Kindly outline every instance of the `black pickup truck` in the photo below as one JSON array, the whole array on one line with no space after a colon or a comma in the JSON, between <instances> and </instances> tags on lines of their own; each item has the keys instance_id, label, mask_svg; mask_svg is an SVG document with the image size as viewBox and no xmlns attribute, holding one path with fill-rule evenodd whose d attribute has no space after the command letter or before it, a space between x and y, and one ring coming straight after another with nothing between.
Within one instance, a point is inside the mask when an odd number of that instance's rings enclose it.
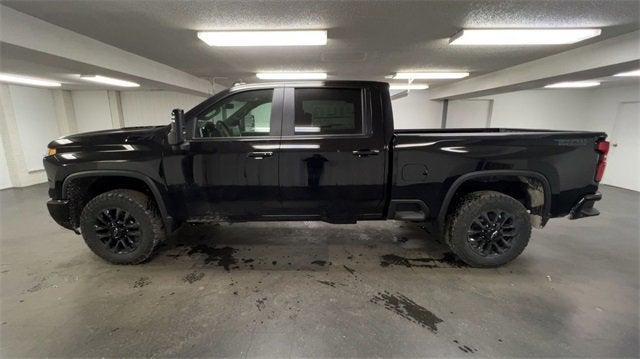
<instances>
[{"instance_id":1,"label":"black pickup truck","mask_svg":"<svg viewBox=\"0 0 640 359\"><path fill-rule=\"evenodd\" d=\"M463 261L476 267L495 267L515 259L528 244L532 226L542 228L550 218L568 216L573 219L600 214L592 205L601 198L597 188L605 167L608 148L605 133L514 129L462 129L394 130L388 84L376 82L330 81L326 82L243 85L220 92L185 113L174 109L172 124L165 126L116 129L67 136L50 142L44 162L49 184L48 210L56 222L83 235L85 242L98 256L116 264L136 264L151 257L157 244L184 222L318 220L335 223L391 219L423 223L434 235L440 236Z\"/></svg>"}]
</instances>

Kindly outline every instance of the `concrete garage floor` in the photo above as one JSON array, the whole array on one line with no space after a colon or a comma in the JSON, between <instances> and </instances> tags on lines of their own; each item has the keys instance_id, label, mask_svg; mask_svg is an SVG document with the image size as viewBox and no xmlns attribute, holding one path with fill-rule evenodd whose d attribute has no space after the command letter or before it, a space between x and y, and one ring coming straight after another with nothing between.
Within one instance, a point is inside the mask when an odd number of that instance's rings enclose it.
<instances>
[{"instance_id":1,"label":"concrete garage floor","mask_svg":"<svg viewBox=\"0 0 640 359\"><path fill-rule=\"evenodd\" d=\"M46 214L46 186L0 191L1 226L0 311L1 356L74 356L192 356L273 357L319 356L361 357L472 356L639 356L639 193L603 186L602 216L578 221L553 220L544 231L536 230L524 255L504 268L487 270L471 269L456 262L442 245L427 239L425 232L416 225L397 222L373 222L341 226L310 222L288 223L261 223L190 227L170 239L152 262L137 266L114 266L103 262L87 249L80 237L57 226Z\"/></svg>"}]
</instances>

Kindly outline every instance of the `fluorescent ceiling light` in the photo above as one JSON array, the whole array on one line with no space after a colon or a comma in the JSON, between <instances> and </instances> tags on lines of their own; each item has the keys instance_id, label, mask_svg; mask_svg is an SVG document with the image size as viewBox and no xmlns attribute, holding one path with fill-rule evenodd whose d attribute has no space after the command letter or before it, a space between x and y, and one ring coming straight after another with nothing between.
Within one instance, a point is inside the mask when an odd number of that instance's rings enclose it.
<instances>
[{"instance_id":1,"label":"fluorescent ceiling light","mask_svg":"<svg viewBox=\"0 0 640 359\"><path fill-rule=\"evenodd\" d=\"M315 133L317 133L321 132L321 128L316 126L295 126L295 132Z\"/></svg>"},{"instance_id":2,"label":"fluorescent ceiling light","mask_svg":"<svg viewBox=\"0 0 640 359\"><path fill-rule=\"evenodd\" d=\"M600 35L602 29L584 28L582 29L464 29L459 32L450 39L450 45L544 45L571 44Z\"/></svg>"},{"instance_id":3,"label":"fluorescent ceiling light","mask_svg":"<svg viewBox=\"0 0 640 359\"><path fill-rule=\"evenodd\" d=\"M398 72L392 77L395 79L456 79L463 78L469 76L469 72Z\"/></svg>"},{"instance_id":4,"label":"fluorescent ceiling light","mask_svg":"<svg viewBox=\"0 0 640 359\"><path fill-rule=\"evenodd\" d=\"M582 88L599 86L601 82L593 81L578 81L576 82L563 82L547 85L546 84L545 88Z\"/></svg>"},{"instance_id":5,"label":"fluorescent ceiling light","mask_svg":"<svg viewBox=\"0 0 640 359\"><path fill-rule=\"evenodd\" d=\"M327 73L321 72L267 72L263 73L256 73L257 78L264 80L323 80L327 78Z\"/></svg>"},{"instance_id":6,"label":"fluorescent ceiling light","mask_svg":"<svg viewBox=\"0 0 640 359\"><path fill-rule=\"evenodd\" d=\"M42 79L23 76L5 73L0 73L0 82L5 82L17 84L36 86L49 87L60 87L62 83L54 81Z\"/></svg>"},{"instance_id":7,"label":"fluorescent ceiling light","mask_svg":"<svg viewBox=\"0 0 640 359\"><path fill-rule=\"evenodd\" d=\"M196 33L199 38L210 46L294 46L317 45L327 45L327 30L305 30L303 31L205 31Z\"/></svg>"},{"instance_id":8,"label":"fluorescent ceiling light","mask_svg":"<svg viewBox=\"0 0 640 359\"><path fill-rule=\"evenodd\" d=\"M427 89L430 87L426 84L390 84L390 89L393 90L422 90Z\"/></svg>"},{"instance_id":9,"label":"fluorescent ceiling light","mask_svg":"<svg viewBox=\"0 0 640 359\"><path fill-rule=\"evenodd\" d=\"M624 77L636 77L640 76L640 69L638 70L637 70L626 72L616 74L613 76Z\"/></svg>"},{"instance_id":10,"label":"fluorescent ceiling light","mask_svg":"<svg viewBox=\"0 0 640 359\"><path fill-rule=\"evenodd\" d=\"M93 82L98 83L110 85L122 87L137 87L141 86L137 83L118 79L97 75L92 75L90 76L81 76L80 78L84 80Z\"/></svg>"}]
</instances>

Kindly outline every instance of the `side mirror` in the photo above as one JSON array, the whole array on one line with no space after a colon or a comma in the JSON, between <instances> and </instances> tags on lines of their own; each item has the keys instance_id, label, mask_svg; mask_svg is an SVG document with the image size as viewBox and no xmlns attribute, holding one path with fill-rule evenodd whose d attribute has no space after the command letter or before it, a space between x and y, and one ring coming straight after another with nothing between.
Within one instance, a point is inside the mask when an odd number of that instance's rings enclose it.
<instances>
[{"instance_id":1,"label":"side mirror","mask_svg":"<svg viewBox=\"0 0 640 359\"><path fill-rule=\"evenodd\" d=\"M172 119L171 126L170 130L168 134L168 143L173 146L181 145L184 141L184 111L181 109L174 109L172 112Z\"/></svg>"}]
</instances>

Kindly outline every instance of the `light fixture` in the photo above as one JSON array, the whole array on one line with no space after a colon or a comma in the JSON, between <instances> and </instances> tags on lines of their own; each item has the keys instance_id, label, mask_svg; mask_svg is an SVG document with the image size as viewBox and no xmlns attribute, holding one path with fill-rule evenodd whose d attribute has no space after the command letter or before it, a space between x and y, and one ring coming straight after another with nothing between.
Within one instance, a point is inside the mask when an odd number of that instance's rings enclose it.
<instances>
[{"instance_id":1,"label":"light fixture","mask_svg":"<svg viewBox=\"0 0 640 359\"><path fill-rule=\"evenodd\" d=\"M427 89L430 87L426 84L390 84L390 89L393 90L422 90Z\"/></svg>"},{"instance_id":2,"label":"light fixture","mask_svg":"<svg viewBox=\"0 0 640 359\"><path fill-rule=\"evenodd\" d=\"M593 81L577 81L575 82L563 82L547 85L546 84L545 88L583 88L599 86L601 82Z\"/></svg>"},{"instance_id":3,"label":"light fixture","mask_svg":"<svg viewBox=\"0 0 640 359\"><path fill-rule=\"evenodd\" d=\"M319 149L321 145L317 144L275 144L271 145L252 145L252 148L259 150L285 149Z\"/></svg>"},{"instance_id":4,"label":"light fixture","mask_svg":"<svg viewBox=\"0 0 640 359\"><path fill-rule=\"evenodd\" d=\"M640 76L640 69L632 71L619 73L614 75L614 76L621 77L636 77Z\"/></svg>"},{"instance_id":5,"label":"light fixture","mask_svg":"<svg viewBox=\"0 0 640 359\"><path fill-rule=\"evenodd\" d=\"M299 132L310 133L319 133L321 132L321 128L316 126L295 126L294 130L297 134Z\"/></svg>"},{"instance_id":6,"label":"light fixture","mask_svg":"<svg viewBox=\"0 0 640 359\"><path fill-rule=\"evenodd\" d=\"M469 76L469 72L398 72L392 77L395 79L456 79L463 78Z\"/></svg>"},{"instance_id":7,"label":"light fixture","mask_svg":"<svg viewBox=\"0 0 640 359\"><path fill-rule=\"evenodd\" d=\"M198 38L206 43L210 46L296 46L327 45L327 30L304 30L302 31L203 31L197 33Z\"/></svg>"},{"instance_id":8,"label":"light fixture","mask_svg":"<svg viewBox=\"0 0 640 359\"><path fill-rule=\"evenodd\" d=\"M257 78L264 80L323 80L327 78L327 73L321 72L265 72L261 73L256 73Z\"/></svg>"},{"instance_id":9,"label":"light fixture","mask_svg":"<svg viewBox=\"0 0 640 359\"><path fill-rule=\"evenodd\" d=\"M83 80L104 84L122 87L138 87L141 86L137 83L108 77L99 75L83 75L79 77Z\"/></svg>"},{"instance_id":10,"label":"light fixture","mask_svg":"<svg viewBox=\"0 0 640 359\"><path fill-rule=\"evenodd\" d=\"M464 29L459 32L450 39L450 45L546 45L571 44L600 35L602 29L592 28L566 29L558 29L545 28L541 29Z\"/></svg>"},{"instance_id":11,"label":"light fixture","mask_svg":"<svg viewBox=\"0 0 640 359\"><path fill-rule=\"evenodd\" d=\"M23 76L19 75L4 73L0 73L0 82L5 82L17 84L37 86L46 87L61 87L61 83L59 82L49 80L30 77Z\"/></svg>"}]
</instances>

